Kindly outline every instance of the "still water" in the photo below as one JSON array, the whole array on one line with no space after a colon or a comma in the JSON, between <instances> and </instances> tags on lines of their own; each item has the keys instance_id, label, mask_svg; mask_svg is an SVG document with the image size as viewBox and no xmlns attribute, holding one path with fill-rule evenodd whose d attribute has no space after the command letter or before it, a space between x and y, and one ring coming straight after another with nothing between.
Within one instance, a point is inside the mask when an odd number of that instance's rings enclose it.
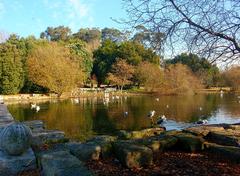
<instances>
[{"instance_id":1,"label":"still water","mask_svg":"<svg viewBox=\"0 0 240 176\"><path fill-rule=\"evenodd\" d=\"M164 115L167 117L167 121L162 124L168 129L181 129L192 125L199 120L207 119L209 124L220 123L235 123L240 122L240 96L232 94L200 94L192 96L146 96L134 96L110 97L109 99L97 98L87 98L63 100L61 101L54 100L37 104L41 107L39 113L32 109L30 104L16 104L8 105L9 110L15 118L20 121L40 119L44 121L48 129L56 129L63 130L69 138L83 140L97 134L113 134L120 129L133 130L137 130L149 127L151 126L151 121L146 117L150 110L156 110L155 118ZM124 112L128 112L128 116L124 115Z\"/></svg>"}]
</instances>

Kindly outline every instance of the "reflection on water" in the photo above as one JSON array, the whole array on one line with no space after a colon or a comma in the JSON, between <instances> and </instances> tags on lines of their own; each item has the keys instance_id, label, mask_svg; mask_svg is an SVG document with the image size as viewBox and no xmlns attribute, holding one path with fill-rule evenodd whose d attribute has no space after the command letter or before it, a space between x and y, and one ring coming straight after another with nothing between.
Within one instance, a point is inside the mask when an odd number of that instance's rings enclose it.
<instances>
[{"instance_id":1,"label":"reflection on water","mask_svg":"<svg viewBox=\"0 0 240 176\"><path fill-rule=\"evenodd\" d=\"M118 129L137 130L151 126L150 120L147 117L148 111L153 110L157 111L155 117L165 115L168 119L163 125L168 129L181 129L189 126L200 119L208 119L209 123L233 123L240 122L240 100L236 95L224 94L200 94L202 95L186 96L163 96L159 97L147 96L120 97L94 98L84 98L59 101L51 101L39 104L42 109L37 113L31 109L30 104L20 104L8 105L9 110L16 119L20 121L27 120L40 119L44 120L48 128L53 129L59 129L64 131L71 138L83 140L88 138L95 134L114 134Z\"/></svg>"}]
</instances>

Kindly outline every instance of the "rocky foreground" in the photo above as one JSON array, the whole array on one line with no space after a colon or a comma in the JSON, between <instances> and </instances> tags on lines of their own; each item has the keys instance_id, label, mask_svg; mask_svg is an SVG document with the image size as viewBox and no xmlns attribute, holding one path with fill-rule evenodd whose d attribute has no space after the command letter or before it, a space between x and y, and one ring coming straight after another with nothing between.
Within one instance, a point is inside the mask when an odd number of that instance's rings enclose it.
<instances>
[{"instance_id":1,"label":"rocky foreground","mask_svg":"<svg viewBox=\"0 0 240 176\"><path fill-rule=\"evenodd\" d=\"M32 144L28 151L20 156L9 156L0 150L0 176L19 175L40 175L51 176L56 175L67 176L71 175L75 176L102 175L240 175L240 124L226 125L228 124L196 126L180 131L167 131L163 128L152 128L139 131L127 131L121 130L117 136L97 136L83 143L70 141L65 138L64 132L55 130L46 130L42 121L23 122L32 129ZM4 125L3 120L0 125L0 132Z\"/></svg>"}]
</instances>

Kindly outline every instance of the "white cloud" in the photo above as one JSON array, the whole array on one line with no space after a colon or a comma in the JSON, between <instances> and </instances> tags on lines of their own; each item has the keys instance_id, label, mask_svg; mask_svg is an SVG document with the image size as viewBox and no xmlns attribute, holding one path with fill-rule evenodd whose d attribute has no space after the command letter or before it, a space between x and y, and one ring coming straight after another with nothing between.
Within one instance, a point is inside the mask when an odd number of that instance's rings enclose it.
<instances>
[{"instance_id":1,"label":"white cloud","mask_svg":"<svg viewBox=\"0 0 240 176\"><path fill-rule=\"evenodd\" d=\"M81 18L86 17L88 15L89 11L89 5L85 3L80 0L69 0L70 5L73 9L74 17Z\"/></svg>"}]
</instances>

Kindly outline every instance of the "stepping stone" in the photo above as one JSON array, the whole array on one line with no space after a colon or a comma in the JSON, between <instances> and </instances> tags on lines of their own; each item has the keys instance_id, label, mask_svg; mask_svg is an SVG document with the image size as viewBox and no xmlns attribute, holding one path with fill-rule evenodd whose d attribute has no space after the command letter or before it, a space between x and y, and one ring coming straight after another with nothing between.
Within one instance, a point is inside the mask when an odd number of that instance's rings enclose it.
<instances>
[{"instance_id":1,"label":"stepping stone","mask_svg":"<svg viewBox=\"0 0 240 176\"><path fill-rule=\"evenodd\" d=\"M56 143L60 143L68 141L67 137L66 139L65 137L65 133L63 131L55 130L47 130L43 129L45 130L40 130L34 131L33 129L32 138L32 146L36 147L40 147L44 144Z\"/></svg>"},{"instance_id":2,"label":"stepping stone","mask_svg":"<svg viewBox=\"0 0 240 176\"><path fill-rule=\"evenodd\" d=\"M228 130L221 131L217 132L211 132L204 138L207 140L214 143L218 143L216 144L231 146L240 147L240 131L228 129Z\"/></svg>"},{"instance_id":3,"label":"stepping stone","mask_svg":"<svg viewBox=\"0 0 240 176\"><path fill-rule=\"evenodd\" d=\"M98 160L100 156L101 150L101 146L95 143L67 143L66 145L72 154L78 158L79 160L83 161L94 160Z\"/></svg>"},{"instance_id":4,"label":"stepping stone","mask_svg":"<svg viewBox=\"0 0 240 176\"><path fill-rule=\"evenodd\" d=\"M118 160L124 165L129 168L139 168L143 166L148 166L152 164L153 162L153 154L152 150L147 147L130 143L125 141L118 141L114 143L114 152Z\"/></svg>"},{"instance_id":5,"label":"stepping stone","mask_svg":"<svg viewBox=\"0 0 240 176\"><path fill-rule=\"evenodd\" d=\"M27 126L32 130L34 131L35 130L43 130L45 128L44 124L42 120L34 120L32 121L24 121L23 123Z\"/></svg>"},{"instance_id":6,"label":"stepping stone","mask_svg":"<svg viewBox=\"0 0 240 176\"><path fill-rule=\"evenodd\" d=\"M180 133L178 134L173 136L175 137L179 140L178 141L176 145L177 148L186 150L187 151L194 152L199 151L204 149L204 144L203 146L204 139L201 137L193 135L189 133Z\"/></svg>"},{"instance_id":7,"label":"stepping stone","mask_svg":"<svg viewBox=\"0 0 240 176\"><path fill-rule=\"evenodd\" d=\"M68 152L66 151L55 151L57 152L45 153L47 154L42 154L40 159L42 168L42 174L45 176L91 176L92 174L84 165L82 162Z\"/></svg>"},{"instance_id":8,"label":"stepping stone","mask_svg":"<svg viewBox=\"0 0 240 176\"><path fill-rule=\"evenodd\" d=\"M121 139L139 139L147 137L155 136L160 134L165 131L165 128L161 128L159 127L157 128L150 128L138 131L132 131L120 130L118 133L118 138Z\"/></svg>"},{"instance_id":9,"label":"stepping stone","mask_svg":"<svg viewBox=\"0 0 240 176\"><path fill-rule=\"evenodd\" d=\"M7 154L0 150L0 175L3 176L9 176L16 175L24 171L32 170L37 168L35 155L31 148L23 154L19 156L11 156Z\"/></svg>"},{"instance_id":10,"label":"stepping stone","mask_svg":"<svg viewBox=\"0 0 240 176\"><path fill-rule=\"evenodd\" d=\"M212 153L216 154L221 157L224 157L232 162L240 163L240 148L238 147L229 146L217 145L219 144L205 142L204 144L207 151L211 152Z\"/></svg>"},{"instance_id":11,"label":"stepping stone","mask_svg":"<svg viewBox=\"0 0 240 176\"><path fill-rule=\"evenodd\" d=\"M97 136L87 141L89 143L91 143L97 145L101 147L101 150L100 157L105 158L107 158L113 155L113 148L112 144L115 140L116 142L117 137L113 136L105 135L99 135L101 136Z\"/></svg>"}]
</instances>

